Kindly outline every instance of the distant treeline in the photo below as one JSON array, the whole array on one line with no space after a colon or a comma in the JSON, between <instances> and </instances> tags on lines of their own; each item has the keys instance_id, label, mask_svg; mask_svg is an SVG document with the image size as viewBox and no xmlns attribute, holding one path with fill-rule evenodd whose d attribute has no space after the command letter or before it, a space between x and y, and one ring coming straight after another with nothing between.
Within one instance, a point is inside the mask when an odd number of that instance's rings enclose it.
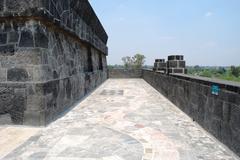
<instances>
[{"instance_id":1,"label":"distant treeline","mask_svg":"<svg viewBox=\"0 0 240 160\"><path fill-rule=\"evenodd\" d=\"M234 81L240 82L240 66L219 67L204 66L201 66L195 65L197 66L188 66L187 69L187 73L190 75L206 77L213 78L221 79L225 80ZM108 68L111 69L126 69L126 66L122 65L109 65ZM151 69L154 67L152 66L144 65L143 68L146 69Z\"/></svg>"},{"instance_id":2,"label":"distant treeline","mask_svg":"<svg viewBox=\"0 0 240 160\"><path fill-rule=\"evenodd\" d=\"M200 66L196 65L198 66L191 66L187 67L188 71L188 74L198 76L213 78L228 80L232 81L236 81L240 82L240 66L221 67L204 67Z\"/></svg>"}]
</instances>

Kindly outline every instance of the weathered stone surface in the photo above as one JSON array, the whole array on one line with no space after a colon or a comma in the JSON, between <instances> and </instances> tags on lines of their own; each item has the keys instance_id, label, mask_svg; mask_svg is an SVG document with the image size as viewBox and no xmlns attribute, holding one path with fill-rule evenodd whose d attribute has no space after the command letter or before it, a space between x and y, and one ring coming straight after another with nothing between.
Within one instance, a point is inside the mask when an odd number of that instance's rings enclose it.
<instances>
[{"instance_id":1,"label":"weathered stone surface","mask_svg":"<svg viewBox=\"0 0 240 160\"><path fill-rule=\"evenodd\" d=\"M240 131L240 115L239 117L240 113L240 106L238 106L232 105L231 108L231 112L230 123L233 128L233 129L238 130Z\"/></svg>"},{"instance_id":2,"label":"weathered stone surface","mask_svg":"<svg viewBox=\"0 0 240 160\"><path fill-rule=\"evenodd\" d=\"M218 139L225 144L239 155L240 155L240 146L239 141L240 129L240 106L238 101L239 97L238 89L232 89L235 88L240 88L240 85L228 82L220 81L217 82L213 80L209 79L200 78L192 77L185 75L169 75L158 73L151 71L147 70L143 70L143 76L144 80L145 80L175 104L195 121L199 123L202 127L206 129ZM211 84L218 84L221 88L219 96L213 95L211 93ZM174 59L177 57L170 57L170 59Z\"/></svg>"},{"instance_id":3,"label":"weathered stone surface","mask_svg":"<svg viewBox=\"0 0 240 160\"><path fill-rule=\"evenodd\" d=\"M45 19L51 23L58 25L57 26L62 28L68 32L74 33L78 38L87 42L105 54L108 54L108 49L106 45L108 37L103 27L92 8L88 0L76 0L68 2L64 0L52 1L54 0L20 0L22 1L14 0L8 0L5 4L5 10L0 10L0 14L7 16L16 16L16 15L24 17L41 17Z\"/></svg>"},{"instance_id":4,"label":"weathered stone surface","mask_svg":"<svg viewBox=\"0 0 240 160\"><path fill-rule=\"evenodd\" d=\"M141 78L142 76L142 71L141 69L137 70L133 69L109 69L108 72L109 76L108 74L109 78Z\"/></svg>"},{"instance_id":5,"label":"weathered stone surface","mask_svg":"<svg viewBox=\"0 0 240 160\"><path fill-rule=\"evenodd\" d=\"M14 94L14 93L13 89L10 88L0 87L0 114L7 113L9 113L13 106Z\"/></svg>"},{"instance_id":6,"label":"weathered stone surface","mask_svg":"<svg viewBox=\"0 0 240 160\"><path fill-rule=\"evenodd\" d=\"M2 68L1 70L0 68L0 80L1 82L5 82L7 79L7 70Z\"/></svg>"},{"instance_id":7,"label":"weathered stone surface","mask_svg":"<svg viewBox=\"0 0 240 160\"><path fill-rule=\"evenodd\" d=\"M9 131L7 127L3 127L0 133L0 137L4 137L8 134L7 139L3 139L2 146L13 146L13 148L7 150L7 155L1 154L5 148L0 147L0 158L3 160L11 160L18 159L29 160L27 159L39 160L43 159L47 160L64 159L71 160L75 159L84 160L178 160L239 160L239 158L230 151L223 145L190 119L190 118L148 84L141 79L110 79L97 89L86 99L77 104L70 112L53 123L43 128L39 128L38 132L32 132L33 128L23 127L14 127ZM42 117L41 113L37 112L30 115L27 113L29 120L36 121L33 117ZM24 137L18 144L15 139L16 135L7 133L17 133ZM234 133L235 144L239 143L239 135ZM27 138L19 133L24 133L25 128L29 134ZM45 111L51 114L51 111Z\"/></svg>"},{"instance_id":8,"label":"weathered stone surface","mask_svg":"<svg viewBox=\"0 0 240 160\"><path fill-rule=\"evenodd\" d=\"M107 50L107 35L92 8L87 0L66 1L62 0L9 0L5 1L0 1L0 69L0 86L6 87L10 85L13 90L14 99L7 109L1 108L5 114L10 114L12 121L17 124L36 125L46 125L55 119L61 112L65 112L76 100L79 100L107 79L107 64L106 60ZM16 105L11 104L16 103Z\"/></svg>"},{"instance_id":9,"label":"weathered stone surface","mask_svg":"<svg viewBox=\"0 0 240 160\"><path fill-rule=\"evenodd\" d=\"M20 42L19 43L19 47L34 47L33 36L31 31L29 30L25 30L27 31L22 31L21 34Z\"/></svg>"},{"instance_id":10,"label":"weathered stone surface","mask_svg":"<svg viewBox=\"0 0 240 160\"><path fill-rule=\"evenodd\" d=\"M18 81L23 82L28 81L28 74L26 70L22 68L11 68L13 69L8 69L7 74L7 80L10 81Z\"/></svg>"},{"instance_id":11,"label":"weathered stone surface","mask_svg":"<svg viewBox=\"0 0 240 160\"><path fill-rule=\"evenodd\" d=\"M0 45L8 43L7 42L7 34L6 33L2 33L1 35L0 33Z\"/></svg>"},{"instance_id":12,"label":"weathered stone surface","mask_svg":"<svg viewBox=\"0 0 240 160\"><path fill-rule=\"evenodd\" d=\"M21 3L20 5L21 2L17 0L9 0L7 4L6 2L6 7L8 10L12 10L17 11L19 8L20 10Z\"/></svg>"},{"instance_id":13,"label":"weathered stone surface","mask_svg":"<svg viewBox=\"0 0 240 160\"><path fill-rule=\"evenodd\" d=\"M35 35L34 33L35 43L36 48L37 47L48 48L48 38L43 31L42 28L38 27L38 30L37 28Z\"/></svg>"},{"instance_id":14,"label":"weathered stone surface","mask_svg":"<svg viewBox=\"0 0 240 160\"><path fill-rule=\"evenodd\" d=\"M0 12L2 12L4 8L4 4L3 6L4 1L0 1Z\"/></svg>"},{"instance_id":15,"label":"weathered stone surface","mask_svg":"<svg viewBox=\"0 0 240 160\"><path fill-rule=\"evenodd\" d=\"M15 50L15 46L13 45L3 45L5 46L0 46L0 55L3 56L10 56L14 55Z\"/></svg>"},{"instance_id":16,"label":"weathered stone surface","mask_svg":"<svg viewBox=\"0 0 240 160\"><path fill-rule=\"evenodd\" d=\"M9 32L8 35L8 43L17 43L19 39L19 33L17 32Z\"/></svg>"},{"instance_id":17,"label":"weathered stone surface","mask_svg":"<svg viewBox=\"0 0 240 160\"><path fill-rule=\"evenodd\" d=\"M177 68L178 66L178 61L168 61L167 64L168 68Z\"/></svg>"}]
</instances>

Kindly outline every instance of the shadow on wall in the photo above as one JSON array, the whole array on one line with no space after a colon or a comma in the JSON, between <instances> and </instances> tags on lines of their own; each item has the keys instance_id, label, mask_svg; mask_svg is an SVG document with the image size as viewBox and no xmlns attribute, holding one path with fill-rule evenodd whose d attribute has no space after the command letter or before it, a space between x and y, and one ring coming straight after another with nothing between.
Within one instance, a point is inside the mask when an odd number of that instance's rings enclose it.
<instances>
[{"instance_id":1,"label":"shadow on wall","mask_svg":"<svg viewBox=\"0 0 240 160\"><path fill-rule=\"evenodd\" d=\"M26 99L24 95L24 92L20 91L23 90L19 88L1 87L0 88L0 124L10 124L14 123L15 124L22 124L23 122L24 108L26 101L25 101Z\"/></svg>"}]
</instances>

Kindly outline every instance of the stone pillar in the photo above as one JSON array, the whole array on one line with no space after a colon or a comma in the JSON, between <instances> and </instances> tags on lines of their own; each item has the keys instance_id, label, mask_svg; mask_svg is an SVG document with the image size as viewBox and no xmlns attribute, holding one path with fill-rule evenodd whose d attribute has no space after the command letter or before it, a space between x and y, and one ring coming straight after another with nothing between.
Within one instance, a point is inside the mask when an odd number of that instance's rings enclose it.
<instances>
[{"instance_id":1,"label":"stone pillar","mask_svg":"<svg viewBox=\"0 0 240 160\"><path fill-rule=\"evenodd\" d=\"M186 74L186 71L187 73L185 66L186 68L186 62L184 60L184 56L182 55L170 55L172 56L168 56L167 66L167 70L168 74L178 73L179 74Z\"/></svg>"},{"instance_id":2,"label":"stone pillar","mask_svg":"<svg viewBox=\"0 0 240 160\"><path fill-rule=\"evenodd\" d=\"M165 59L156 59L155 61L153 70L156 71L157 71L161 72L166 73L167 67L167 63L166 65Z\"/></svg>"}]
</instances>

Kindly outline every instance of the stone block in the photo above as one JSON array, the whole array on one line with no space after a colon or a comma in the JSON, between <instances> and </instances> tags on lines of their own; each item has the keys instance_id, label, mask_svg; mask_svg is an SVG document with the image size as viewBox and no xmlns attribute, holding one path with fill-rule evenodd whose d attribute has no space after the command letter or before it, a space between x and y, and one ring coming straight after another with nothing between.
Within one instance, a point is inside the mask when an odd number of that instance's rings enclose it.
<instances>
[{"instance_id":1,"label":"stone block","mask_svg":"<svg viewBox=\"0 0 240 160\"><path fill-rule=\"evenodd\" d=\"M23 66L27 64L28 65L39 65L43 64L41 49L37 48L21 48L17 50L15 54L15 59L16 65L23 65ZM31 68L34 69L34 67Z\"/></svg>"},{"instance_id":2,"label":"stone block","mask_svg":"<svg viewBox=\"0 0 240 160\"><path fill-rule=\"evenodd\" d=\"M228 146L231 146L232 142L232 130L230 125L228 124L230 123L227 123L223 122L221 126L221 138L222 142Z\"/></svg>"},{"instance_id":3,"label":"stone block","mask_svg":"<svg viewBox=\"0 0 240 160\"><path fill-rule=\"evenodd\" d=\"M168 61L177 60L183 60L184 58L184 56L180 55L170 55L172 56L168 56Z\"/></svg>"},{"instance_id":4,"label":"stone block","mask_svg":"<svg viewBox=\"0 0 240 160\"><path fill-rule=\"evenodd\" d=\"M12 27L11 23L7 22L5 23L4 24L4 28L3 32L8 32L12 31Z\"/></svg>"},{"instance_id":5,"label":"stone block","mask_svg":"<svg viewBox=\"0 0 240 160\"><path fill-rule=\"evenodd\" d=\"M43 28L42 30L39 26L36 30L35 35L34 33L35 42L35 46L38 47L44 48L48 48L48 43L49 41L47 36L45 32L44 34Z\"/></svg>"},{"instance_id":6,"label":"stone block","mask_svg":"<svg viewBox=\"0 0 240 160\"><path fill-rule=\"evenodd\" d=\"M231 105L231 113L230 122L231 126L235 129L240 130L240 107L239 106Z\"/></svg>"},{"instance_id":7,"label":"stone block","mask_svg":"<svg viewBox=\"0 0 240 160\"><path fill-rule=\"evenodd\" d=\"M221 140L221 121L217 119L212 118L210 125L211 126L210 131L215 137Z\"/></svg>"},{"instance_id":8,"label":"stone block","mask_svg":"<svg viewBox=\"0 0 240 160\"><path fill-rule=\"evenodd\" d=\"M185 68L186 66L186 62L184 61L178 61L178 68Z\"/></svg>"},{"instance_id":9,"label":"stone block","mask_svg":"<svg viewBox=\"0 0 240 160\"><path fill-rule=\"evenodd\" d=\"M15 46L13 45L3 45L5 46L0 46L0 55L3 56L13 56L15 51Z\"/></svg>"},{"instance_id":10,"label":"stone block","mask_svg":"<svg viewBox=\"0 0 240 160\"><path fill-rule=\"evenodd\" d=\"M48 81L53 79L53 74L54 70L53 72L51 67L50 69L50 67L46 65L47 66L43 65L37 65L39 66L35 66L33 69L33 80L36 81Z\"/></svg>"},{"instance_id":11,"label":"stone block","mask_svg":"<svg viewBox=\"0 0 240 160\"><path fill-rule=\"evenodd\" d=\"M7 113L11 112L10 111L13 107L14 94L14 90L12 88L4 87L0 87L0 114Z\"/></svg>"},{"instance_id":12,"label":"stone block","mask_svg":"<svg viewBox=\"0 0 240 160\"><path fill-rule=\"evenodd\" d=\"M177 73L184 74L185 73L185 69L178 68L174 68L173 71L173 73Z\"/></svg>"},{"instance_id":13,"label":"stone block","mask_svg":"<svg viewBox=\"0 0 240 160\"><path fill-rule=\"evenodd\" d=\"M29 30L25 30L27 31L22 31L21 34L19 45L19 47L34 47L33 36L31 31Z\"/></svg>"},{"instance_id":14,"label":"stone block","mask_svg":"<svg viewBox=\"0 0 240 160\"><path fill-rule=\"evenodd\" d=\"M4 1L2 0L0 2L0 11L1 13L4 9Z\"/></svg>"},{"instance_id":15,"label":"stone block","mask_svg":"<svg viewBox=\"0 0 240 160\"><path fill-rule=\"evenodd\" d=\"M7 42L7 34L5 33L0 33L0 45L8 43Z\"/></svg>"},{"instance_id":16,"label":"stone block","mask_svg":"<svg viewBox=\"0 0 240 160\"><path fill-rule=\"evenodd\" d=\"M19 39L19 33L14 31L15 32L9 32L8 35L8 43L17 43Z\"/></svg>"},{"instance_id":17,"label":"stone block","mask_svg":"<svg viewBox=\"0 0 240 160\"><path fill-rule=\"evenodd\" d=\"M41 3L42 1L42 6L46 8L48 11L50 8L50 1L48 0L42 0Z\"/></svg>"},{"instance_id":18,"label":"stone block","mask_svg":"<svg viewBox=\"0 0 240 160\"><path fill-rule=\"evenodd\" d=\"M21 7L20 3L22 3L18 0L8 0L6 4L6 6L7 10L11 10L16 11Z\"/></svg>"},{"instance_id":19,"label":"stone block","mask_svg":"<svg viewBox=\"0 0 240 160\"><path fill-rule=\"evenodd\" d=\"M213 112L213 114L217 117L214 117L220 120L224 119L223 118L223 101L214 99Z\"/></svg>"},{"instance_id":20,"label":"stone block","mask_svg":"<svg viewBox=\"0 0 240 160\"><path fill-rule=\"evenodd\" d=\"M2 68L1 70L0 68L0 82L5 82L7 79L7 70Z\"/></svg>"},{"instance_id":21,"label":"stone block","mask_svg":"<svg viewBox=\"0 0 240 160\"><path fill-rule=\"evenodd\" d=\"M168 61L167 64L168 68L177 68L178 66L178 61L177 61L171 60L173 61Z\"/></svg>"},{"instance_id":22,"label":"stone block","mask_svg":"<svg viewBox=\"0 0 240 160\"><path fill-rule=\"evenodd\" d=\"M185 69L175 68L168 68L168 73L171 73L169 74L174 73L184 74L185 73Z\"/></svg>"},{"instance_id":23,"label":"stone block","mask_svg":"<svg viewBox=\"0 0 240 160\"><path fill-rule=\"evenodd\" d=\"M232 142L230 147L235 151L235 154L236 152L239 157L240 155L240 136L239 131L233 131L232 134Z\"/></svg>"},{"instance_id":24,"label":"stone block","mask_svg":"<svg viewBox=\"0 0 240 160\"><path fill-rule=\"evenodd\" d=\"M23 123L24 111L26 107L26 95L25 88L14 88L14 98L12 102L12 108L9 113L10 113L12 121L15 124L21 124Z\"/></svg>"},{"instance_id":25,"label":"stone block","mask_svg":"<svg viewBox=\"0 0 240 160\"><path fill-rule=\"evenodd\" d=\"M167 65L166 63L157 63L157 68L162 68L166 69Z\"/></svg>"},{"instance_id":26,"label":"stone block","mask_svg":"<svg viewBox=\"0 0 240 160\"><path fill-rule=\"evenodd\" d=\"M155 62L158 63L156 62L165 63L165 59L156 59Z\"/></svg>"},{"instance_id":27,"label":"stone block","mask_svg":"<svg viewBox=\"0 0 240 160\"><path fill-rule=\"evenodd\" d=\"M31 111L38 111L45 110L46 108L46 101L45 96L37 95L29 95L27 98L27 105L26 110Z\"/></svg>"},{"instance_id":28,"label":"stone block","mask_svg":"<svg viewBox=\"0 0 240 160\"><path fill-rule=\"evenodd\" d=\"M7 74L7 81L21 82L25 82L29 80L28 71L27 73L26 69L20 68L10 68L12 69L8 69Z\"/></svg>"},{"instance_id":29,"label":"stone block","mask_svg":"<svg viewBox=\"0 0 240 160\"><path fill-rule=\"evenodd\" d=\"M45 111L25 111L24 114L24 118L23 123L24 125L37 126L45 126L46 124L46 120L44 119L46 119L45 115Z\"/></svg>"},{"instance_id":30,"label":"stone block","mask_svg":"<svg viewBox=\"0 0 240 160\"><path fill-rule=\"evenodd\" d=\"M224 102L223 105L223 120L225 123L229 123L231 116L231 104L227 102Z\"/></svg>"}]
</instances>

